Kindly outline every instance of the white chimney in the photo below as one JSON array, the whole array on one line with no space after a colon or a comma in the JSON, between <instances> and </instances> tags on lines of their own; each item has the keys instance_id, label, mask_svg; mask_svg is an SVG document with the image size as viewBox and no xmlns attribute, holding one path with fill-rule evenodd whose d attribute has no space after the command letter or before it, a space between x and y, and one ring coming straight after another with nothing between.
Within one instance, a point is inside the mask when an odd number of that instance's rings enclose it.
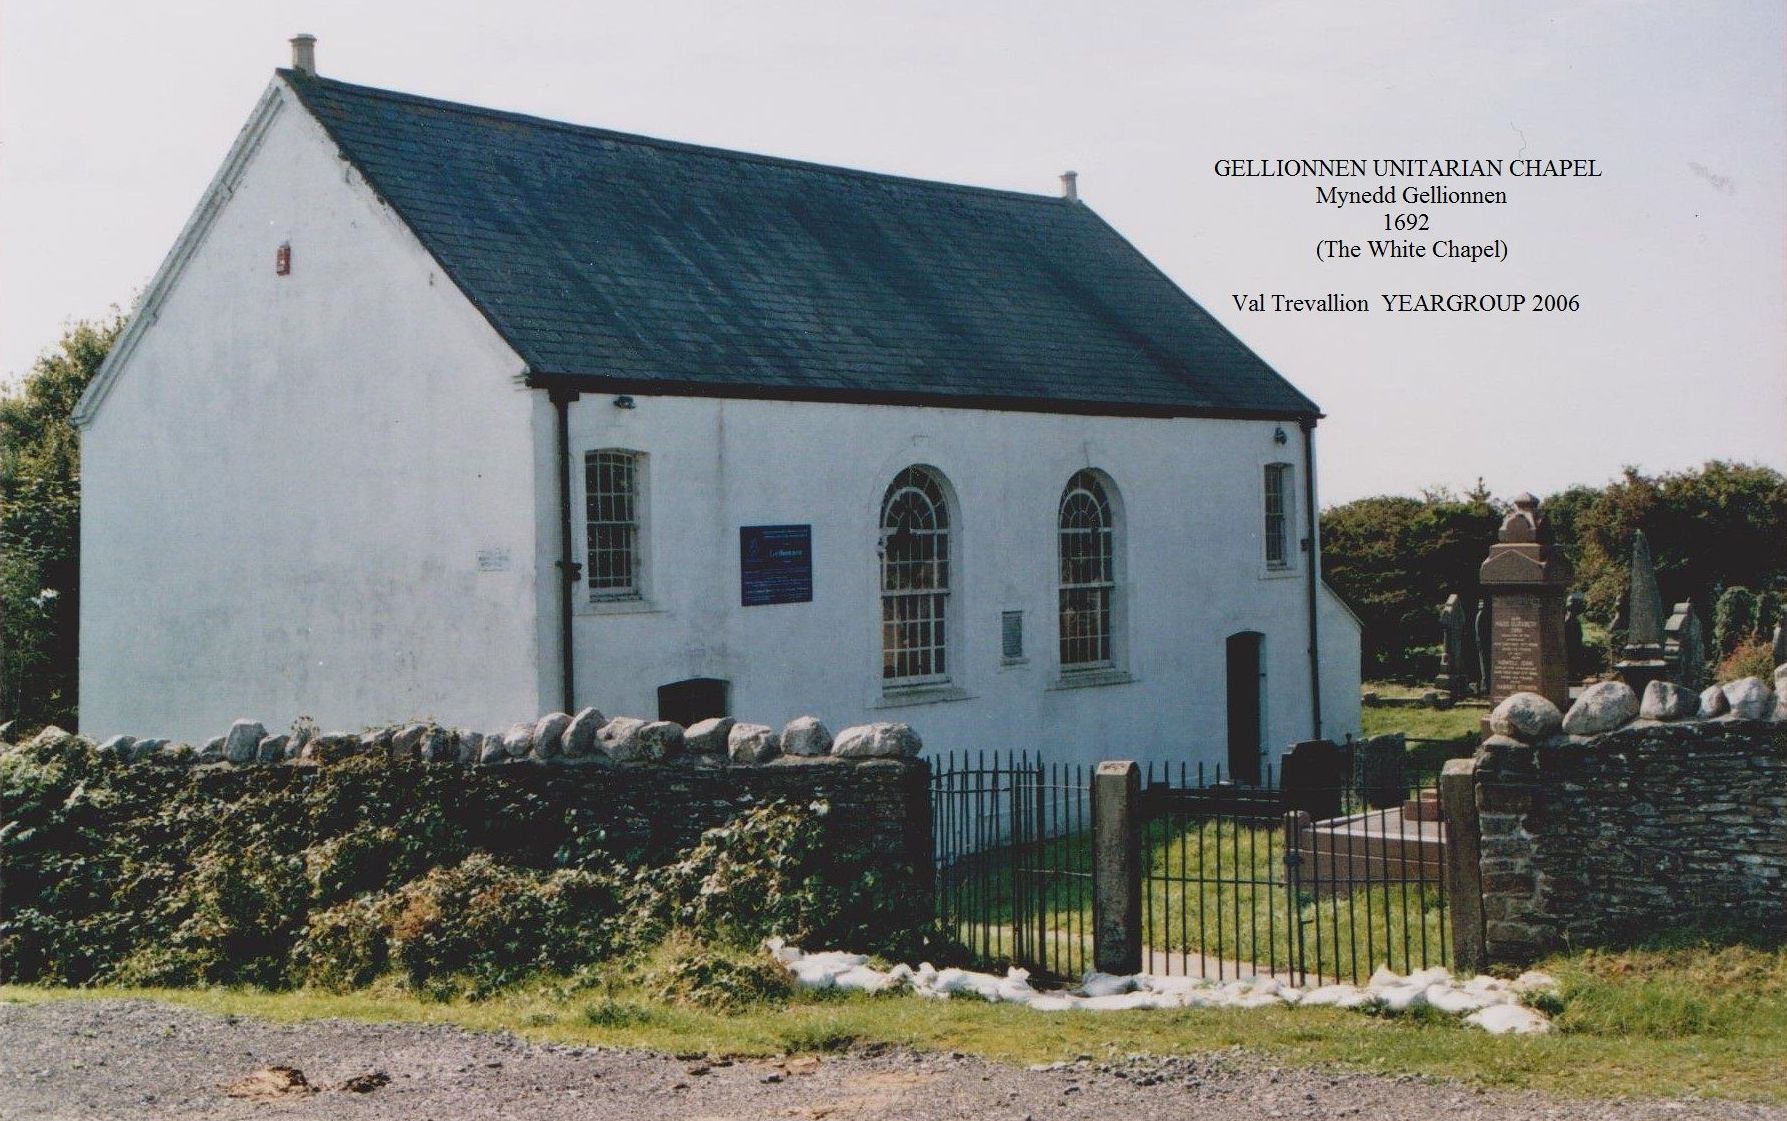
<instances>
[{"instance_id":1,"label":"white chimney","mask_svg":"<svg viewBox=\"0 0 1787 1121\"><path fill-rule=\"evenodd\" d=\"M301 33L290 39L292 54L291 69L301 74L312 76L316 76L315 50L316 36L306 33Z\"/></svg>"},{"instance_id":2,"label":"white chimney","mask_svg":"<svg viewBox=\"0 0 1787 1121\"><path fill-rule=\"evenodd\" d=\"M1070 170L1063 173L1060 177L1062 185L1062 197L1067 200L1078 201L1077 180L1077 172Z\"/></svg>"}]
</instances>

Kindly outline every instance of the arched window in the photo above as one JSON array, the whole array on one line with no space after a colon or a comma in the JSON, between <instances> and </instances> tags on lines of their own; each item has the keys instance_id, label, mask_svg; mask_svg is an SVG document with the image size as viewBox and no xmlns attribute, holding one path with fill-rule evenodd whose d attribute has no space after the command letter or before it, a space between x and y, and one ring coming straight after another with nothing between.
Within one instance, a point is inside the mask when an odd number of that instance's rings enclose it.
<instances>
[{"instance_id":1,"label":"arched window","mask_svg":"<svg viewBox=\"0 0 1787 1121\"><path fill-rule=\"evenodd\" d=\"M1061 497L1058 521L1060 663L1063 669L1099 668L1113 666L1113 619L1116 583L1114 510L1104 485L1096 473L1083 469L1070 479Z\"/></svg>"},{"instance_id":2,"label":"arched window","mask_svg":"<svg viewBox=\"0 0 1787 1121\"><path fill-rule=\"evenodd\" d=\"M883 675L884 685L897 686L937 683L948 680L947 643L948 598L950 591L950 515L941 479L924 467L912 466L900 472L885 493L881 509L880 538Z\"/></svg>"}]
</instances>

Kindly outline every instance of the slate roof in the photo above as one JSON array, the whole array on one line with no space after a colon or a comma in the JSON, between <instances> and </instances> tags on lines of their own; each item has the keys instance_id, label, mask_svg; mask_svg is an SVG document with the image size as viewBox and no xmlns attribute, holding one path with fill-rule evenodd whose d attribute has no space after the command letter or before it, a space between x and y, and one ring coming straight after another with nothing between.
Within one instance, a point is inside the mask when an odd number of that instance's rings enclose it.
<instances>
[{"instance_id":1,"label":"slate roof","mask_svg":"<svg viewBox=\"0 0 1787 1121\"><path fill-rule=\"evenodd\" d=\"M371 186L398 214L527 365L535 385L562 379L585 389L613 392L913 403L1145 415L1316 416L1316 407L1171 282L1089 208L1060 198L958 186L681 144L369 88L282 70L281 74Z\"/></svg>"}]
</instances>

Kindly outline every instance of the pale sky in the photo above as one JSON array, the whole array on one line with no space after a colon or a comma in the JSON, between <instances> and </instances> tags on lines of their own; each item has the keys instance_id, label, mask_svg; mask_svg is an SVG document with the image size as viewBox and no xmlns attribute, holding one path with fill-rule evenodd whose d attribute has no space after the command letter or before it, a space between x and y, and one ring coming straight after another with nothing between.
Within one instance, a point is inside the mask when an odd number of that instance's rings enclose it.
<instances>
[{"instance_id":1,"label":"pale sky","mask_svg":"<svg viewBox=\"0 0 1787 1121\"><path fill-rule=\"evenodd\" d=\"M462 0L321 2L0 0L0 376L17 377L68 321L128 303L156 270L296 31L315 33L324 76L657 136L929 178L1053 193L1061 170L1079 170L1082 198L1328 413L1319 430L1323 503L1484 480L1500 495L1606 481L1629 463L1657 472L1720 457L1787 467L1787 45L1779 2L1638 5L1618 2L1210 4L1185 2L633 3ZM1508 206L1430 208L1435 238L1507 241L1508 262L1315 261L1319 238L1365 239L1382 210L1318 207L1312 180L1222 180L1211 168L1221 158L1517 157L1597 159L1601 179L1452 181L1449 187L1507 189ZM1580 296L1575 314L1383 314L1378 292L1549 292ZM1237 312L1233 293L1367 296L1367 316Z\"/></svg>"}]
</instances>

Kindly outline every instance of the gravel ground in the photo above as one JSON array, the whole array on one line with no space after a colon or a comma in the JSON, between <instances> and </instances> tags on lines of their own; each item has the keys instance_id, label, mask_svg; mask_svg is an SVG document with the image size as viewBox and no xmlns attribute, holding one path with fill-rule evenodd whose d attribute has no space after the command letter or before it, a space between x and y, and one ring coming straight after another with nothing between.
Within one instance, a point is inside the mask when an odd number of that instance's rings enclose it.
<instances>
[{"instance_id":1,"label":"gravel ground","mask_svg":"<svg viewBox=\"0 0 1787 1121\"><path fill-rule=\"evenodd\" d=\"M1264 1069L1242 1057L1136 1058L1118 1063L1081 1062L1031 1070L952 1055L897 1052L725 1063L638 1052L531 1044L512 1037L438 1026L320 1021L288 1025L209 1015L147 1002L70 1000L31 1005L0 1004L0 1118L330 1118L386 1121L608 1118L720 1121L772 1118L1033 1121L1082 1118L1166 1119L1365 1118L1393 1121L1455 1117L1505 1119L1700 1118L1787 1121L1783 1109L1710 1102L1587 1103L1374 1076ZM234 1097L225 1089L275 1065L299 1068L312 1090Z\"/></svg>"}]
</instances>

